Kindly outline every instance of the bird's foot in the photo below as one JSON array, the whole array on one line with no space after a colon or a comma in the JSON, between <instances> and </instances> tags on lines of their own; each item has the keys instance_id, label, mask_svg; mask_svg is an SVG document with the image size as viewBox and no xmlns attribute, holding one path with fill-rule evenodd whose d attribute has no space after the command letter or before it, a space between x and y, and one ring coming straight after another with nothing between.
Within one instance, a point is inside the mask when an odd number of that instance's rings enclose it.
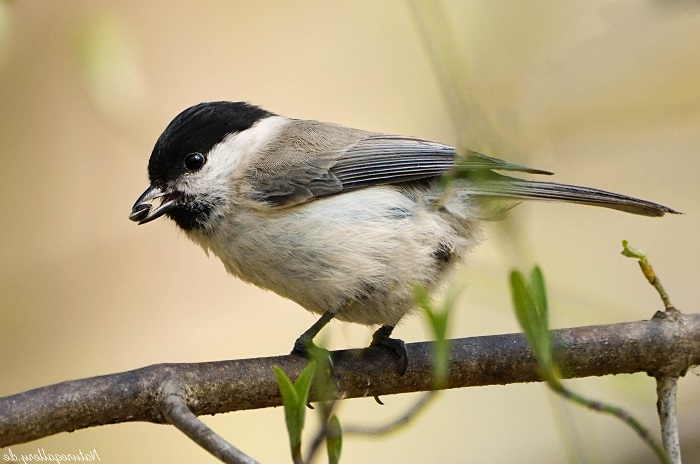
<instances>
[{"instance_id":1,"label":"bird's foot","mask_svg":"<svg viewBox=\"0 0 700 464\"><path fill-rule=\"evenodd\" d=\"M309 360L316 360L318 364L324 364L329 367L331 373L334 371L332 358L329 351L314 344L312 340L307 338L302 335L295 342L292 350L290 354L303 357Z\"/></svg>"},{"instance_id":2,"label":"bird's foot","mask_svg":"<svg viewBox=\"0 0 700 464\"><path fill-rule=\"evenodd\" d=\"M302 335L295 341L294 346L290 354L303 357L310 361L315 361L317 366L317 372L316 379L323 381L324 384L333 386L335 392L339 391L335 378L335 368L330 351L315 345L311 339Z\"/></svg>"},{"instance_id":3,"label":"bird's foot","mask_svg":"<svg viewBox=\"0 0 700 464\"><path fill-rule=\"evenodd\" d=\"M399 372L402 376L406 372L408 365L408 353L404 342L400 339L390 338L392 332L395 327L384 325L375 331L370 347L381 346L391 349L397 356L399 361Z\"/></svg>"}]
</instances>

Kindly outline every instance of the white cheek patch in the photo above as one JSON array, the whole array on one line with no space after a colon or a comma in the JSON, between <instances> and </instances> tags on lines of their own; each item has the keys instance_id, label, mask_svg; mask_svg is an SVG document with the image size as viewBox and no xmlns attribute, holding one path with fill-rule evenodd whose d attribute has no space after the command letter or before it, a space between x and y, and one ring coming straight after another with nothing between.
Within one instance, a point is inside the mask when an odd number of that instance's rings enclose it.
<instances>
[{"instance_id":1,"label":"white cheek patch","mask_svg":"<svg viewBox=\"0 0 700 464\"><path fill-rule=\"evenodd\" d=\"M229 134L223 141L216 145L206 154L207 162L201 170L184 177L176 188L188 195L205 194L223 197L227 190L232 177L236 171L243 172L239 168L251 162L250 156L259 151L266 144L273 140L284 126L289 123L289 119L279 116L271 116L256 123L250 128L242 132Z\"/></svg>"}]
</instances>

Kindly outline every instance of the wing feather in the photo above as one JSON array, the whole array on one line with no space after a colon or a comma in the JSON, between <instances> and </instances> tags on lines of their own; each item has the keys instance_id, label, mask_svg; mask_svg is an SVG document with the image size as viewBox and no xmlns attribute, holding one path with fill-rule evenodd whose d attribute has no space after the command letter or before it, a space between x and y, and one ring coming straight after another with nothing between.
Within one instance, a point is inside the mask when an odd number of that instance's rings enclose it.
<instances>
[{"instance_id":1,"label":"wing feather","mask_svg":"<svg viewBox=\"0 0 700 464\"><path fill-rule=\"evenodd\" d=\"M457 155L454 147L418 138L371 133L337 125L312 121L290 120L278 138L269 145L256 162L249 177L254 199L273 206L291 206L322 197L353 189L411 181L437 178L457 167L461 171L500 170L544 174L551 173L510 163L473 152L464 157Z\"/></svg>"}]
</instances>

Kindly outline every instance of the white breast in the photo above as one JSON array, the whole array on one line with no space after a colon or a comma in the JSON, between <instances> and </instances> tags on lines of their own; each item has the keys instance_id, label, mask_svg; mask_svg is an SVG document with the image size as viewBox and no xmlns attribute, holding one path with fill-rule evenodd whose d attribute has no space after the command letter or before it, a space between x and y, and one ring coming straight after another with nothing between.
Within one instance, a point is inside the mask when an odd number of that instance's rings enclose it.
<instances>
[{"instance_id":1,"label":"white breast","mask_svg":"<svg viewBox=\"0 0 700 464\"><path fill-rule=\"evenodd\" d=\"M192 238L220 258L229 272L244 280L293 300L312 312L339 311L338 319L367 324L394 324L413 307L411 292L412 285L417 282L429 287L437 285L450 267L436 259L436 250L449 250L457 262L476 241L477 227L469 218L468 208L462 199L455 214L433 211L426 204L425 194L400 187L384 186L353 191L317 200L292 208L264 211L248 209L232 210L212 235L205 237L193 233Z\"/></svg>"}]
</instances>

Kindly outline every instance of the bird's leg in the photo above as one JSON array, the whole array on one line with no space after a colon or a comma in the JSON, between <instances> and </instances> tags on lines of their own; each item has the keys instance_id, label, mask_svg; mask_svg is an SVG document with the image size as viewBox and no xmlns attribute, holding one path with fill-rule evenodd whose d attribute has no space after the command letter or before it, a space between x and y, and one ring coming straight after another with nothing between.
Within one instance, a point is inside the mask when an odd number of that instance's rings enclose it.
<instances>
[{"instance_id":1,"label":"bird's leg","mask_svg":"<svg viewBox=\"0 0 700 464\"><path fill-rule=\"evenodd\" d=\"M323 327L324 327L333 319L336 314L336 312L326 311L320 318L295 341L291 354L300 356L309 357L311 351L318 348L313 342L313 340Z\"/></svg>"},{"instance_id":2,"label":"bird's leg","mask_svg":"<svg viewBox=\"0 0 700 464\"><path fill-rule=\"evenodd\" d=\"M335 379L335 371L333 361L328 350L320 348L313 343L313 339L320 331L324 327L333 319L337 312L327 311L308 329L295 341L291 354L304 357L310 360L316 360L317 365L322 364L325 369L323 371L327 380L325 384L332 386L334 392L340 391ZM307 407L312 408L307 402ZM329 385L327 381L331 382Z\"/></svg>"},{"instance_id":3,"label":"bird's leg","mask_svg":"<svg viewBox=\"0 0 700 464\"><path fill-rule=\"evenodd\" d=\"M408 365L408 354L404 342L399 339L389 338L395 326L383 325L374 332L370 346L380 346L387 347L395 353L399 359L399 370L402 375L406 372Z\"/></svg>"}]
</instances>

